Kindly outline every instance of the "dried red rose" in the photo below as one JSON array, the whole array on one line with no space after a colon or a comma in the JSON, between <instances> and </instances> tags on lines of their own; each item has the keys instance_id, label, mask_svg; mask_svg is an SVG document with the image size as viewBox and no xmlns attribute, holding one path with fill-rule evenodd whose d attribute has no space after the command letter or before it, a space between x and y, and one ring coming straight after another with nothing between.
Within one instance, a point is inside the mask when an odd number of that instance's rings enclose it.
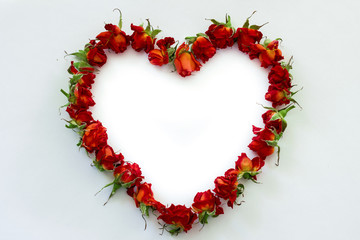
<instances>
[{"instance_id":1,"label":"dried red rose","mask_svg":"<svg viewBox=\"0 0 360 240\"><path fill-rule=\"evenodd\" d=\"M154 199L153 193L151 189L151 184L144 182L146 183L142 183L138 186L134 186L133 188L129 188L128 193L134 200L136 205L136 207L140 207L141 203L143 206L150 207L160 210L165 208L166 207L159 202ZM143 211L143 214L148 215L148 209L147 207L144 213Z\"/></svg>"},{"instance_id":2,"label":"dried red rose","mask_svg":"<svg viewBox=\"0 0 360 240\"><path fill-rule=\"evenodd\" d=\"M268 76L269 82L270 84L279 88L287 88L287 89L291 88L291 81L288 70L285 68L284 68L279 64L276 65L272 67Z\"/></svg>"},{"instance_id":3,"label":"dried red rose","mask_svg":"<svg viewBox=\"0 0 360 240\"><path fill-rule=\"evenodd\" d=\"M262 158L256 157L251 160L245 153L242 153L241 156L238 157L238 159L235 164L235 168L238 170L238 174L243 174L243 177L246 179L251 179L251 178L255 180L257 179L256 176L257 172L264 166L264 162Z\"/></svg>"},{"instance_id":4,"label":"dried red rose","mask_svg":"<svg viewBox=\"0 0 360 240\"><path fill-rule=\"evenodd\" d=\"M192 50L194 54L197 59L201 59L204 63L214 56L216 52L216 49L210 41L206 38L202 36L200 36L196 38L192 45Z\"/></svg>"},{"instance_id":5,"label":"dried red rose","mask_svg":"<svg viewBox=\"0 0 360 240\"><path fill-rule=\"evenodd\" d=\"M285 104L289 104L290 102L290 101L289 97L291 93L288 89L284 88L280 88L276 86L272 85L270 85L268 89L268 91L265 95L265 99L271 102L273 107L279 106Z\"/></svg>"},{"instance_id":6,"label":"dried red rose","mask_svg":"<svg viewBox=\"0 0 360 240\"><path fill-rule=\"evenodd\" d=\"M198 213L207 212L207 213L211 213L215 211L215 216L220 215L218 214L223 214L223 210L220 206L221 203L219 198L214 195L210 190L208 190L204 192L198 192L194 198L194 202L192 205L193 210Z\"/></svg>"},{"instance_id":7,"label":"dried red rose","mask_svg":"<svg viewBox=\"0 0 360 240\"><path fill-rule=\"evenodd\" d=\"M222 24L218 25L216 24L212 24L205 33L208 35L213 45L217 48L221 48L223 49L227 47L231 47L234 43L234 32L232 28Z\"/></svg>"},{"instance_id":8,"label":"dried red rose","mask_svg":"<svg viewBox=\"0 0 360 240\"><path fill-rule=\"evenodd\" d=\"M248 145L249 148L254 151L258 154L260 158L264 159L268 156L272 154L274 151L274 146L269 145L266 141L274 141L275 139L275 134L270 130L266 128L262 129L254 127L253 126L253 131L256 135L256 136L252 138L252 142Z\"/></svg>"},{"instance_id":9,"label":"dried red rose","mask_svg":"<svg viewBox=\"0 0 360 240\"><path fill-rule=\"evenodd\" d=\"M87 54L87 59L90 65L95 66L101 67L106 63L107 59L107 57L102 47L98 46L94 46L96 47L90 47L90 49Z\"/></svg>"},{"instance_id":10,"label":"dried red rose","mask_svg":"<svg viewBox=\"0 0 360 240\"><path fill-rule=\"evenodd\" d=\"M153 48L154 50L154 45L155 39L152 38L149 34L145 32L144 28L142 26L138 26L131 24L131 30L135 31L134 32L131 36L131 41L132 41L131 45L134 50L139 52L142 50L143 50L147 53L149 53Z\"/></svg>"},{"instance_id":11,"label":"dried red rose","mask_svg":"<svg viewBox=\"0 0 360 240\"><path fill-rule=\"evenodd\" d=\"M78 109L73 105L69 105L66 110L71 118L79 125L81 125L85 123L88 124L93 121L92 114L90 111L86 111L88 110L82 108Z\"/></svg>"},{"instance_id":12,"label":"dried red rose","mask_svg":"<svg viewBox=\"0 0 360 240\"><path fill-rule=\"evenodd\" d=\"M148 58L151 64L161 66L166 64L169 62L169 58L167 50L165 47L161 47L161 49L154 49L149 52Z\"/></svg>"},{"instance_id":13,"label":"dried red rose","mask_svg":"<svg viewBox=\"0 0 360 240\"><path fill-rule=\"evenodd\" d=\"M192 224L193 224L197 217L197 215L196 214L192 212L191 208L188 208L183 205L177 205L171 204L171 206L163 210L158 218L159 219L163 220L166 224L169 224L173 226L172 230L169 231L174 234L178 233L182 230L186 232L192 228Z\"/></svg>"},{"instance_id":14,"label":"dried red rose","mask_svg":"<svg viewBox=\"0 0 360 240\"><path fill-rule=\"evenodd\" d=\"M215 187L214 191L218 197L225 199L223 200L228 200L227 205L232 208L233 207L233 203L235 202L238 195L238 185L237 176L235 175L229 175L225 176L217 177L214 182L215 183Z\"/></svg>"},{"instance_id":15,"label":"dried red rose","mask_svg":"<svg viewBox=\"0 0 360 240\"><path fill-rule=\"evenodd\" d=\"M94 106L95 104L94 100L92 98L92 93L87 89L88 88L82 87L78 84L77 83L74 89L74 93L75 99L74 104L79 108L87 108L90 106Z\"/></svg>"},{"instance_id":16,"label":"dried red rose","mask_svg":"<svg viewBox=\"0 0 360 240\"><path fill-rule=\"evenodd\" d=\"M114 176L117 182L126 188L127 188L131 187L140 183L143 178L139 165L135 163L124 162L119 166L117 166L114 170Z\"/></svg>"},{"instance_id":17,"label":"dried red rose","mask_svg":"<svg viewBox=\"0 0 360 240\"><path fill-rule=\"evenodd\" d=\"M116 53L120 53L125 51L130 43L129 38L118 26L111 24L106 24L105 26L106 32L102 32L95 37L100 40L101 43L104 48L109 48L115 52Z\"/></svg>"},{"instance_id":18,"label":"dried red rose","mask_svg":"<svg viewBox=\"0 0 360 240\"><path fill-rule=\"evenodd\" d=\"M187 50L189 50L189 46L187 44L183 43L177 50L175 56L174 64L177 71L182 77L190 76L192 72L200 70L201 64L197 61L192 53Z\"/></svg>"},{"instance_id":19,"label":"dried red rose","mask_svg":"<svg viewBox=\"0 0 360 240\"><path fill-rule=\"evenodd\" d=\"M112 170L114 169L114 165L120 165L122 160L124 159L123 155L121 153L119 154L115 154L113 150L109 145L105 145L96 152L96 161L98 161L101 166L106 170Z\"/></svg>"},{"instance_id":20,"label":"dried red rose","mask_svg":"<svg viewBox=\"0 0 360 240\"><path fill-rule=\"evenodd\" d=\"M90 124L85 128L83 137L82 138L82 146L90 153L101 148L103 146L107 145L107 141L108 137L106 132L106 128L102 126L101 122L97 121Z\"/></svg>"},{"instance_id":21,"label":"dried red rose","mask_svg":"<svg viewBox=\"0 0 360 240\"><path fill-rule=\"evenodd\" d=\"M92 73L87 73L85 74L80 78L78 82L79 86L91 89L93 82L94 84L94 80L96 76L96 75Z\"/></svg>"},{"instance_id":22,"label":"dried red rose","mask_svg":"<svg viewBox=\"0 0 360 240\"><path fill-rule=\"evenodd\" d=\"M238 28L236 34L238 46L239 50L246 53L250 52L251 48L252 45L258 43L262 38L262 33L259 31L255 29L245 28Z\"/></svg>"},{"instance_id":23,"label":"dried red rose","mask_svg":"<svg viewBox=\"0 0 360 240\"><path fill-rule=\"evenodd\" d=\"M266 68L272 65L274 65L278 64L278 62L284 58L280 49L278 49L278 42L279 41L275 40L271 42L265 47L260 44L255 44L251 45L251 50L249 54L249 55L251 59L258 58L259 58L262 67Z\"/></svg>"}]
</instances>

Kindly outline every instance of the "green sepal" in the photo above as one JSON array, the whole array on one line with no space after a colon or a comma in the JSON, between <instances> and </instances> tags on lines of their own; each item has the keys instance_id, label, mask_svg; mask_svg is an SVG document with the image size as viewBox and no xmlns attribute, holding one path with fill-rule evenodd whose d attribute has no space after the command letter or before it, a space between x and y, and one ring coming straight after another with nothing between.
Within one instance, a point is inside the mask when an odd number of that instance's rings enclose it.
<instances>
[{"instance_id":1,"label":"green sepal","mask_svg":"<svg viewBox=\"0 0 360 240\"><path fill-rule=\"evenodd\" d=\"M297 107L293 106L295 105L291 105L283 109L279 110L279 114L283 117L281 118L285 118L288 112L293 109Z\"/></svg>"},{"instance_id":2,"label":"green sepal","mask_svg":"<svg viewBox=\"0 0 360 240\"><path fill-rule=\"evenodd\" d=\"M264 41L263 45L266 49L268 45L271 41L272 43L272 40L267 38L267 39L264 40Z\"/></svg>"},{"instance_id":3,"label":"green sepal","mask_svg":"<svg viewBox=\"0 0 360 240\"><path fill-rule=\"evenodd\" d=\"M76 57L76 59L80 60L78 61L83 61L87 62L87 52L84 50L79 50L78 52L72 53L68 55L72 55Z\"/></svg>"},{"instance_id":4,"label":"green sepal","mask_svg":"<svg viewBox=\"0 0 360 240\"><path fill-rule=\"evenodd\" d=\"M150 35L152 37L150 38L155 38L155 36L159 34L161 31L160 29L156 29L152 31Z\"/></svg>"},{"instance_id":5,"label":"green sepal","mask_svg":"<svg viewBox=\"0 0 360 240\"><path fill-rule=\"evenodd\" d=\"M249 28L249 24L250 26L249 21L249 20L256 12L255 10L246 20L244 24L243 23L243 28ZM253 24L252 26L254 26Z\"/></svg>"},{"instance_id":6,"label":"green sepal","mask_svg":"<svg viewBox=\"0 0 360 240\"><path fill-rule=\"evenodd\" d=\"M201 36L207 39L209 39L208 35L207 35L203 33L199 33L195 35L198 37L200 37Z\"/></svg>"},{"instance_id":7,"label":"green sepal","mask_svg":"<svg viewBox=\"0 0 360 240\"><path fill-rule=\"evenodd\" d=\"M225 25L225 23L220 22L214 19L210 19L211 22L216 25Z\"/></svg>"},{"instance_id":8,"label":"green sepal","mask_svg":"<svg viewBox=\"0 0 360 240\"><path fill-rule=\"evenodd\" d=\"M148 206L141 202L140 205L140 209L142 214L146 216L149 216L149 210L150 206Z\"/></svg>"},{"instance_id":9,"label":"green sepal","mask_svg":"<svg viewBox=\"0 0 360 240\"><path fill-rule=\"evenodd\" d=\"M242 193L243 195L244 189L245 189L243 184L238 184L237 189L237 197L239 197Z\"/></svg>"},{"instance_id":10,"label":"green sepal","mask_svg":"<svg viewBox=\"0 0 360 240\"><path fill-rule=\"evenodd\" d=\"M267 144L269 146L273 147L277 147L277 141L273 140L275 141L268 140L264 140Z\"/></svg>"},{"instance_id":11,"label":"green sepal","mask_svg":"<svg viewBox=\"0 0 360 240\"><path fill-rule=\"evenodd\" d=\"M90 68L95 68L87 62L87 58L86 61L75 62L74 64L73 64L76 69L87 68L87 67Z\"/></svg>"},{"instance_id":12,"label":"green sepal","mask_svg":"<svg viewBox=\"0 0 360 240\"><path fill-rule=\"evenodd\" d=\"M169 62L173 62L173 61L175 57L176 48L171 48L173 47L169 48L168 47L167 51L169 59Z\"/></svg>"},{"instance_id":13,"label":"green sepal","mask_svg":"<svg viewBox=\"0 0 360 240\"><path fill-rule=\"evenodd\" d=\"M82 139L82 137L77 144L77 146L81 148L83 142Z\"/></svg>"},{"instance_id":14,"label":"green sepal","mask_svg":"<svg viewBox=\"0 0 360 240\"><path fill-rule=\"evenodd\" d=\"M73 85L77 84L79 80L83 77L83 74L77 74L73 75L70 79L70 81L69 81L71 85Z\"/></svg>"},{"instance_id":15,"label":"green sepal","mask_svg":"<svg viewBox=\"0 0 360 240\"><path fill-rule=\"evenodd\" d=\"M116 8L112 11L118 10L116 11L119 11L120 15L120 17L119 21L118 26L120 29L121 31L122 27L122 13L120 9Z\"/></svg>"},{"instance_id":16,"label":"green sepal","mask_svg":"<svg viewBox=\"0 0 360 240\"><path fill-rule=\"evenodd\" d=\"M225 26L228 27L232 28L231 22L231 18L230 15L226 14L225 19L226 23L225 21Z\"/></svg>"},{"instance_id":17,"label":"green sepal","mask_svg":"<svg viewBox=\"0 0 360 240\"><path fill-rule=\"evenodd\" d=\"M68 93L62 89L60 90L62 94L63 93L69 100L69 95L70 97L69 93Z\"/></svg>"},{"instance_id":18,"label":"green sepal","mask_svg":"<svg viewBox=\"0 0 360 240\"><path fill-rule=\"evenodd\" d=\"M200 213L199 216L199 222L204 225L204 224L208 224L208 221L207 220L210 215L209 215L207 211L204 211Z\"/></svg>"},{"instance_id":19,"label":"green sepal","mask_svg":"<svg viewBox=\"0 0 360 240\"><path fill-rule=\"evenodd\" d=\"M170 228L167 230L171 235L175 235L175 236L179 234L181 232L182 232L183 229L180 227L172 224L167 226Z\"/></svg>"},{"instance_id":20,"label":"green sepal","mask_svg":"<svg viewBox=\"0 0 360 240\"><path fill-rule=\"evenodd\" d=\"M197 36L193 36L189 37L185 37L185 39L188 45L189 45L195 42L197 38Z\"/></svg>"},{"instance_id":21,"label":"green sepal","mask_svg":"<svg viewBox=\"0 0 360 240\"><path fill-rule=\"evenodd\" d=\"M94 161L93 159L93 166L94 166L101 172L105 171L105 170L101 164L100 163L100 162L95 159Z\"/></svg>"}]
</instances>

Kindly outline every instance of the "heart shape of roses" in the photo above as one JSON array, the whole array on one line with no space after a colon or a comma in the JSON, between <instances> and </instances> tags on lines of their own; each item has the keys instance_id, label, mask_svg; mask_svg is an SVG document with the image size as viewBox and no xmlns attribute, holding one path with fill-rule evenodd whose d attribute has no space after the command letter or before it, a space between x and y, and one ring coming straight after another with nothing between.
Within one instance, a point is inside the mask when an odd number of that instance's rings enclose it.
<instances>
[{"instance_id":1,"label":"heart shape of roses","mask_svg":"<svg viewBox=\"0 0 360 240\"><path fill-rule=\"evenodd\" d=\"M289 63L281 62L284 58L279 47L279 39L272 41L268 39L263 40L263 35L259 30L262 26L250 25L248 17L242 27L236 29L232 26L230 16L226 15L224 23L211 19L212 23L205 33L199 33L194 36L185 38L185 42L177 45L172 37L156 38L160 30L153 28L147 19L147 28L131 24L132 35L127 35L122 29L121 11L119 25L105 24L105 31L97 35L95 39L86 44L83 50L70 54L75 57L77 61L72 61L68 71L71 75L68 92L61 90L68 100L65 108L71 119L67 121L66 127L74 130L81 136L78 146L84 148L89 155L94 157L93 165L101 171L109 171L113 173L114 180L103 188L112 186L110 199L120 187L127 189L127 194L134 199L136 207L140 209L143 216L149 216L149 210L156 214L158 220L162 221L163 229L173 234L189 231L196 220L205 225L209 218L223 214L223 203L232 208L244 191L244 182L249 180L257 183L257 176L265 163L265 159L277 149L279 155L280 149L278 143L288 125L285 119L288 112L295 107L296 102L292 96L297 92L292 92L292 77L289 72L292 67L290 58ZM248 147L258 156L250 159L245 152L240 155L232 168L214 180L214 189L210 189L197 193L191 206L175 205L166 206L156 199L151 188L151 184L146 181L138 164L126 161L122 153L115 153L112 147L108 145L107 131L100 121L93 119L90 109L95 103L92 97L91 89L97 72L107 61L106 51L112 51L119 54L125 51L129 45L136 51L146 53L151 64L161 66L172 63L178 73L183 77L189 76L214 56L218 50L233 46L236 42L240 51L249 55L250 59L258 59L262 67L269 69L268 81L270 85L264 98L272 103L272 107L263 107L267 110L262 116L264 127L253 127L254 136Z\"/></svg>"}]
</instances>

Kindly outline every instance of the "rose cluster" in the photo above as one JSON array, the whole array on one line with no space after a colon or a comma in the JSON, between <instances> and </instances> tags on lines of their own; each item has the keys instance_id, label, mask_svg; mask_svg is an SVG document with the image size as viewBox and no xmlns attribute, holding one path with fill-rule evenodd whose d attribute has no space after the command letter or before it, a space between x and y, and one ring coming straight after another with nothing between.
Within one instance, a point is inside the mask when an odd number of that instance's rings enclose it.
<instances>
[{"instance_id":1,"label":"rose cluster","mask_svg":"<svg viewBox=\"0 0 360 240\"><path fill-rule=\"evenodd\" d=\"M199 33L192 37L188 37L178 47L173 37L156 38L160 30L152 27L149 21L146 28L142 25L138 26L131 24L132 35L128 35L121 30L122 18L118 25L106 24L105 29L86 45L84 49L72 54L78 60L71 63L68 71L71 75L68 92L61 90L68 100L65 108L71 119L66 126L78 132L80 136L79 146L84 148L94 159L94 164L100 171L111 171L115 180L104 187L112 186L111 194L109 198L114 195L119 188L124 188L129 196L134 200L136 207L140 208L143 215L148 216L150 210L159 212L157 218L163 222L164 229L173 234L190 230L196 220L203 224L208 223L208 217L216 217L224 213L223 203L232 208L244 190L244 180L257 181L257 176L265 163L265 159L273 153L276 148L280 149L278 142L287 126L285 119L287 113L295 106L289 102L294 102L293 97L290 70L292 65L279 62L284 58L279 48L279 39L273 41L267 40L260 44L263 35L259 30L261 26L249 24L249 17L241 28L236 29L232 26L230 16L226 16L224 23L211 19L212 23L205 33ZM100 121L93 119L90 109L95 103L92 97L91 89L94 82L96 70L104 65L107 60L106 51L112 51L116 53L123 53L130 45L136 51L146 53L151 64L161 66L171 63L175 66L177 72L183 77L189 76L195 71L199 71L201 66L216 54L216 50L234 46L232 45L237 44L239 51L249 55L250 59L259 59L262 68L271 68L268 77L270 86L264 98L272 103L272 107L267 107L267 111L262 116L264 126L261 128L253 126L254 137L248 146L257 156L250 159L246 153L241 153L233 168L227 170L223 176L217 177L214 181L214 189L196 193L191 208L184 205L164 205L154 197L151 184L144 181L144 177L138 164L126 161L122 153L116 153L108 143L107 131ZM283 104L284 108L278 109Z\"/></svg>"}]
</instances>

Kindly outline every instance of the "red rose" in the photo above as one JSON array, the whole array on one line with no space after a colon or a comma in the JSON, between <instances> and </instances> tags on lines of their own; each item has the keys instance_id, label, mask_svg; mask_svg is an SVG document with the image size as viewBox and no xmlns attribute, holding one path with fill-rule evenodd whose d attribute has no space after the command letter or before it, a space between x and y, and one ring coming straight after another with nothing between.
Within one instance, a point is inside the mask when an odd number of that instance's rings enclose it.
<instances>
[{"instance_id":1,"label":"red rose","mask_svg":"<svg viewBox=\"0 0 360 240\"><path fill-rule=\"evenodd\" d=\"M222 48L231 47L234 43L234 32L232 28L222 24L218 25L216 24L212 24L205 33L208 35L213 45L217 48Z\"/></svg>"},{"instance_id":2,"label":"red rose","mask_svg":"<svg viewBox=\"0 0 360 240\"><path fill-rule=\"evenodd\" d=\"M81 108L79 109L75 109L77 108L73 105L69 105L66 110L71 118L76 121L76 122L78 125L82 125L84 123L88 124L93 121L92 114L91 112Z\"/></svg>"},{"instance_id":3,"label":"red rose","mask_svg":"<svg viewBox=\"0 0 360 240\"><path fill-rule=\"evenodd\" d=\"M155 39L151 39L153 38L143 30L145 29L141 26L136 26L132 24L131 25L131 30L135 31L134 32L131 36L131 41L132 41L131 45L134 50L139 52L142 50L143 50L147 53L149 53L150 50L154 49L154 43Z\"/></svg>"},{"instance_id":4,"label":"red rose","mask_svg":"<svg viewBox=\"0 0 360 240\"><path fill-rule=\"evenodd\" d=\"M161 48L163 45L165 48L169 48L172 44L176 43L175 42L174 38L170 37L166 37L163 39L161 39L156 42L158 43L156 43L159 48Z\"/></svg>"},{"instance_id":5,"label":"red rose","mask_svg":"<svg viewBox=\"0 0 360 240\"><path fill-rule=\"evenodd\" d=\"M257 179L256 176L257 172L264 166L264 162L262 158L256 157L251 160L252 159L249 159L245 153L242 153L241 156L238 157L238 159L235 164L235 168L237 169L239 174L243 174L243 177L246 179L251 179L251 178L255 180Z\"/></svg>"},{"instance_id":6,"label":"red rose","mask_svg":"<svg viewBox=\"0 0 360 240\"><path fill-rule=\"evenodd\" d=\"M265 95L265 99L271 102L273 107L279 106L285 104L289 104L290 102L289 98L290 92L288 89L282 88L278 88L277 86L271 85L270 85L268 89L268 91Z\"/></svg>"},{"instance_id":7,"label":"red rose","mask_svg":"<svg viewBox=\"0 0 360 240\"><path fill-rule=\"evenodd\" d=\"M167 50L165 47L160 48L162 49L154 49L149 52L148 58L151 64L161 66L168 63L169 62L169 58Z\"/></svg>"},{"instance_id":8,"label":"red rose","mask_svg":"<svg viewBox=\"0 0 360 240\"><path fill-rule=\"evenodd\" d=\"M113 173L118 183L125 187L125 188L129 188L140 183L141 182L143 178L139 165L135 163L131 164L128 162L123 162L121 165L116 167Z\"/></svg>"},{"instance_id":9,"label":"red rose","mask_svg":"<svg viewBox=\"0 0 360 240\"><path fill-rule=\"evenodd\" d=\"M285 68L283 68L279 63L271 68L269 75L268 74L269 83L280 88L291 88L291 81L288 70Z\"/></svg>"},{"instance_id":10,"label":"red rose","mask_svg":"<svg viewBox=\"0 0 360 240\"><path fill-rule=\"evenodd\" d=\"M275 120L271 120L275 114L276 117L279 113L276 112L272 110L269 110L262 115L263 121L265 125L266 128L271 129L275 129L279 135L283 130L283 122L281 118L280 117Z\"/></svg>"},{"instance_id":11,"label":"red rose","mask_svg":"<svg viewBox=\"0 0 360 240\"><path fill-rule=\"evenodd\" d=\"M223 210L220 206L221 203L219 198L214 195L210 190L208 190L204 192L198 192L195 197L194 199L194 203L192 205L193 210L198 213L206 212L211 213L215 210L215 216L220 215L218 214L223 214Z\"/></svg>"},{"instance_id":12,"label":"red rose","mask_svg":"<svg viewBox=\"0 0 360 240\"><path fill-rule=\"evenodd\" d=\"M191 208L188 208L183 205L177 205L171 204L171 206L167 208L166 207L158 218L159 219L163 220L165 223L173 225L175 228L170 231L173 234L179 233L182 230L186 232L192 228L192 224L193 224L197 217L197 215L191 211Z\"/></svg>"},{"instance_id":13,"label":"red rose","mask_svg":"<svg viewBox=\"0 0 360 240\"><path fill-rule=\"evenodd\" d=\"M257 135L251 139L253 140L248 146L249 148L254 151L258 154L260 158L264 159L268 156L272 154L274 151L274 147L268 144L266 141L274 141L275 139L275 134L270 130L266 128L262 129L254 127L253 128L253 132Z\"/></svg>"},{"instance_id":14,"label":"red rose","mask_svg":"<svg viewBox=\"0 0 360 240\"><path fill-rule=\"evenodd\" d=\"M101 148L103 146L107 145L107 141L108 137L106 132L106 128L102 126L101 122L97 121L90 124L85 128L83 137L82 138L82 146L90 153Z\"/></svg>"},{"instance_id":15,"label":"red rose","mask_svg":"<svg viewBox=\"0 0 360 240\"><path fill-rule=\"evenodd\" d=\"M197 59L201 59L204 63L214 56L216 52L216 49L210 41L206 38L202 36L198 36L192 46L192 50L194 54Z\"/></svg>"},{"instance_id":16,"label":"red rose","mask_svg":"<svg viewBox=\"0 0 360 240\"><path fill-rule=\"evenodd\" d=\"M88 74L84 74L78 82L79 86L91 89L93 82L94 84L94 80L96 76L96 75L92 73L86 73Z\"/></svg>"},{"instance_id":17,"label":"red rose","mask_svg":"<svg viewBox=\"0 0 360 240\"><path fill-rule=\"evenodd\" d=\"M280 49L278 49L278 42L277 40L270 42L265 48L262 44L257 44L251 45L251 50L249 54L249 55L251 59L258 58L259 58L262 67L266 68L272 65L274 65L278 64L278 62L284 58Z\"/></svg>"},{"instance_id":18,"label":"red rose","mask_svg":"<svg viewBox=\"0 0 360 240\"><path fill-rule=\"evenodd\" d=\"M128 190L128 194L134 199L136 206L136 207L140 207L141 203L142 204L148 207L152 207L155 209L162 209L166 207L162 205L162 204L154 199L153 193L151 189L151 184L144 182L146 183L142 183L138 186L134 186L133 188L129 188ZM148 212L145 212L146 215L148 215Z\"/></svg>"},{"instance_id":19,"label":"red rose","mask_svg":"<svg viewBox=\"0 0 360 240\"><path fill-rule=\"evenodd\" d=\"M262 38L262 33L259 31L254 29L244 28L238 28L236 33L238 45L239 50L246 53L250 52L251 48L251 44L252 45L259 42Z\"/></svg>"},{"instance_id":20,"label":"red rose","mask_svg":"<svg viewBox=\"0 0 360 240\"><path fill-rule=\"evenodd\" d=\"M96 159L105 170L113 170L114 168L114 164L120 164L121 162L124 158L122 154L115 154L113 150L109 145L105 145L96 152Z\"/></svg>"},{"instance_id":21,"label":"red rose","mask_svg":"<svg viewBox=\"0 0 360 240\"><path fill-rule=\"evenodd\" d=\"M191 75L191 73L195 71L199 71L200 69L201 64L197 61L192 53L187 50L189 50L189 46L187 44L183 43L177 50L175 56L174 64L177 71L182 77L185 77Z\"/></svg>"},{"instance_id":22,"label":"red rose","mask_svg":"<svg viewBox=\"0 0 360 240\"><path fill-rule=\"evenodd\" d=\"M228 200L227 205L232 208L235 201L238 195L238 187L237 176L235 175L229 175L225 176L217 177L214 182L215 183L215 187L214 191L218 197L225 199L223 200Z\"/></svg>"},{"instance_id":23,"label":"red rose","mask_svg":"<svg viewBox=\"0 0 360 240\"><path fill-rule=\"evenodd\" d=\"M106 63L107 59L107 57L102 47L96 46L94 47L90 47L90 49L88 53L87 54L87 59L90 65L95 66L101 67Z\"/></svg>"},{"instance_id":24,"label":"red rose","mask_svg":"<svg viewBox=\"0 0 360 240\"><path fill-rule=\"evenodd\" d=\"M90 106L94 106L95 104L94 100L92 98L92 94L87 88L83 87L82 87L78 84L76 84L74 91L75 100L74 104L78 106L80 108L87 108Z\"/></svg>"},{"instance_id":25,"label":"red rose","mask_svg":"<svg viewBox=\"0 0 360 240\"><path fill-rule=\"evenodd\" d=\"M101 44L106 48L110 48L111 49L116 53L120 53L125 51L130 42L129 43L129 38L118 26L111 24L106 24L104 29L108 30L108 31L100 33L96 38L100 40Z\"/></svg>"}]
</instances>

